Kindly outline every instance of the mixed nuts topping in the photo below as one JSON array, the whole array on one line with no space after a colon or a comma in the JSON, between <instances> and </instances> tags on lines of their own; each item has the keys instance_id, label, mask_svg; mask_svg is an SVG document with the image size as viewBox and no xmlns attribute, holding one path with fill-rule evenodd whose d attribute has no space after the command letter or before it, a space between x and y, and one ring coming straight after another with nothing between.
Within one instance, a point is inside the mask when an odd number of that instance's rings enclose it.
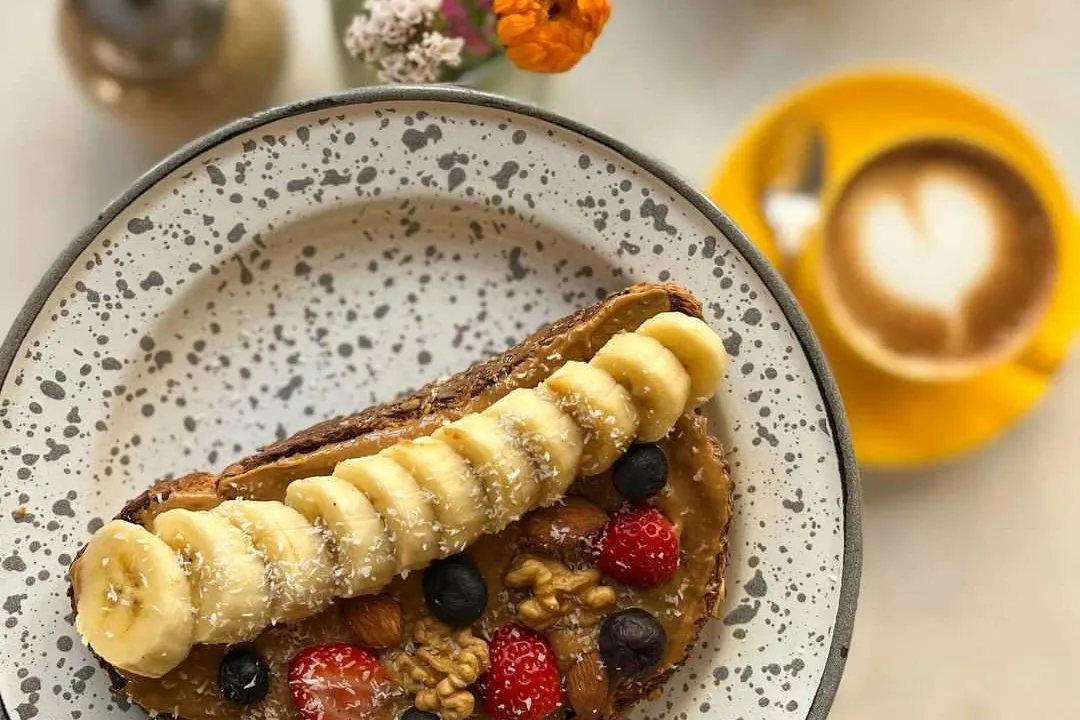
<instances>
[{"instance_id":1,"label":"mixed nuts topping","mask_svg":"<svg viewBox=\"0 0 1080 720\"><path fill-rule=\"evenodd\" d=\"M558 561L529 555L519 555L514 560L504 580L507 587L519 589L526 588L533 594L517 606L518 619L522 624L535 630L544 630L553 626L559 621L577 611L574 624L586 627L598 624L603 616L602 612L616 604L616 594L614 589L600 584L602 576L599 570L591 569L574 571Z\"/></svg>"},{"instance_id":2,"label":"mixed nuts topping","mask_svg":"<svg viewBox=\"0 0 1080 720\"><path fill-rule=\"evenodd\" d=\"M362 646L373 649L390 649L403 643L403 616L400 604L391 595L381 595L360 596L343 601L340 606L343 617L356 635L357 640Z\"/></svg>"},{"instance_id":3,"label":"mixed nuts topping","mask_svg":"<svg viewBox=\"0 0 1080 720\"><path fill-rule=\"evenodd\" d=\"M586 499L576 496L567 496L561 503L536 510L525 517L522 521L522 531L531 548L559 557L572 557L580 554L605 526L608 520L607 513L598 506Z\"/></svg>"},{"instance_id":4,"label":"mixed nuts topping","mask_svg":"<svg viewBox=\"0 0 1080 720\"><path fill-rule=\"evenodd\" d=\"M410 648L393 654L388 663L394 677L404 688L415 694L414 703L418 710L438 713L445 720L464 720L474 714L475 698L469 688L491 667L487 641L473 635L470 628L455 630L434 618L426 618L417 622L412 633Z\"/></svg>"},{"instance_id":5,"label":"mixed nuts topping","mask_svg":"<svg viewBox=\"0 0 1080 720\"><path fill-rule=\"evenodd\" d=\"M566 687L569 703L578 718L598 718L607 706L609 694L609 679L603 662L598 652L590 652L579 658L569 670L566 680Z\"/></svg>"}]
</instances>

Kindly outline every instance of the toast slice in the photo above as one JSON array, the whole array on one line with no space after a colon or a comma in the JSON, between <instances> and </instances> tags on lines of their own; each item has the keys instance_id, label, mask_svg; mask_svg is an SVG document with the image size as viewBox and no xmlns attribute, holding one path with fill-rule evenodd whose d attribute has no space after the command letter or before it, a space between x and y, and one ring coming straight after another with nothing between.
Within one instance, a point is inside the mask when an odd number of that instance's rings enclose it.
<instances>
[{"instance_id":1,"label":"toast slice","mask_svg":"<svg viewBox=\"0 0 1080 720\"><path fill-rule=\"evenodd\" d=\"M406 398L314 425L232 464L219 474L199 472L160 482L126 504L116 518L149 528L157 517L170 509L208 510L229 499L281 500L292 480L330 474L340 461L372 455L403 440L429 435L444 424L485 409L518 388L534 388L569 361L587 362L615 335L636 330L643 322L661 313L674 312L701 318L701 304L685 290L673 285L639 284L617 293L537 331L508 351L451 377L432 382ZM668 512L690 517L676 521L683 544L684 567L679 569L687 590L668 627L669 644L663 660L651 674L613 684L601 716L618 718L643 698L655 695L688 655L706 620L717 615L724 597L732 487L721 445L707 433L704 418L691 409L679 419L673 431L660 442L672 464L687 476L688 497L664 501L675 506ZM177 671L158 680L134 676L98 659L111 678L116 691L160 716L180 720L203 720L208 717L247 718L242 707L206 701L218 709L208 710L178 686L212 682L224 647L202 645L181 665L183 684L171 678ZM621 500L611 491L610 472L575 482L568 492L587 497L606 510L614 510ZM322 619L334 613L334 608L297 626L345 643L350 637L335 638L341 622ZM520 523L514 523L493 542L480 541L473 550L481 554L490 546L517 546L522 540ZM289 720L298 716L286 703L287 691L280 682L269 697L287 710L262 712L261 717ZM417 593L416 573L410 581L396 581L391 590L404 604ZM260 647L291 631L278 625L253 642ZM640 603L663 603L659 593L642 593ZM73 581L69 594L77 613L78 583ZM85 546L71 566L73 579ZM195 667L205 660L207 668Z\"/></svg>"}]
</instances>

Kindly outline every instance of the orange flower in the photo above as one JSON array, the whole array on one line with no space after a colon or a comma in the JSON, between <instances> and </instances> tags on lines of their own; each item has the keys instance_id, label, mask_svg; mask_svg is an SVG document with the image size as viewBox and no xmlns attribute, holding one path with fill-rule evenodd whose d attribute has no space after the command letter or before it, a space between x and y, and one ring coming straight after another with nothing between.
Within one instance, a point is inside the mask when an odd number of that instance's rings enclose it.
<instances>
[{"instance_id":1,"label":"orange flower","mask_svg":"<svg viewBox=\"0 0 1080 720\"><path fill-rule=\"evenodd\" d=\"M494 0L493 8L498 18L497 34L505 46L508 57L521 69L536 72L555 73L569 71L589 51L610 16L611 8L610 0Z\"/></svg>"}]
</instances>

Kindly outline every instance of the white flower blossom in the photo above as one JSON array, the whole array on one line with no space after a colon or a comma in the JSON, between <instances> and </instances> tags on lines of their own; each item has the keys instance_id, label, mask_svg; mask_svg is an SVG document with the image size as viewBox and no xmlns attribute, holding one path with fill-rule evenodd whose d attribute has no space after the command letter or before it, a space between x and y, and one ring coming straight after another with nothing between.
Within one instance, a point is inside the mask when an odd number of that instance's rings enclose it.
<instances>
[{"instance_id":1,"label":"white flower blossom","mask_svg":"<svg viewBox=\"0 0 1080 720\"><path fill-rule=\"evenodd\" d=\"M381 81L393 83L428 83L438 81L444 69L460 66L464 39L451 38L431 29L441 8L441 0L368 0L364 14L356 16L346 32L345 45L352 54L375 69Z\"/></svg>"},{"instance_id":2,"label":"white flower blossom","mask_svg":"<svg viewBox=\"0 0 1080 720\"><path fill-rule=\"evenodd\" d=\"M387 4L392 6L392 13L404 22L414 26L431 21L435 14L441 10L441 0L391 0Z\"/></svg>"},{"instance_id":3,"label":"white flower blossom","mask_svg":"<svg viewBox=\"0 0 1080 720\"><path fill-rule=\"evenodd\" d=\"M410 47L403 53L397 53L385 59L380 77L384 82L397 82L428 83L438 81L443 67L458 67L461 63L461 54L464 44L463 38L449 38L436 31L430 31L424 35L420 42Z\"/></svg>"}]
</instances>

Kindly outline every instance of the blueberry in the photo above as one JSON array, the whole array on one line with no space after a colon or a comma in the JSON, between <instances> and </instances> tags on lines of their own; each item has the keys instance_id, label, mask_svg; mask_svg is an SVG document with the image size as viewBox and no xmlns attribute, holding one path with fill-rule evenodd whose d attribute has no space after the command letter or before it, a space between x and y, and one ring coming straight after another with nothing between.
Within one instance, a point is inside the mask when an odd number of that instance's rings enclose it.
<instances>
[{"instance_id":1,"label":"blueberry","mask_svg":"<svg viewBox=\"0 0 1080 720\"><path fill-rule=\"evenodd\" d=\"M439 714L419 710L414 707L410 707L401 715L400 720L440 720Z\"/></svg>"},{"instance_id":2,"label":"blueberry","mask_svg":"<svg viewBox=\"0 0 1080 720\"><path fill-rule=\"evenodd\" d=\"M269 690L269 668L263 659L249 650L233 649L226 653L220 662L218 674L218 683L221 694L231 702L247 705L259 702L266 696Z\"/></svg>"},{"instance_id":3,"label":"blueberry","mask_svg":"<svg viewBox=\"0 0 1080 720\"><path fill-rule=\"evenodd\" d=\"M630 447L625 454L614 463L612 473L613 482L620 495L632 502L642 502L656 495L666 484L668 471L667 460L663 450L656 444L635 444Z\"/></svg>"},{"instance_id":4,"label":"blueberry","mask_svg":"<svg viewBox=\"0 0 1080 720\"><path fill-rule=\"evenodd\" d=\"M653 615L640 608L631 608L614 613L606 618L600 630L599 649L605 665L614 675L624 678L636 678L648 673L657 667L665 654L667 643L666 632Z\"/></svg>"},{"instance_id":5,"label":"blueberry","mask_svg":"<svg viewBox=\"0 0 1080 720\"><path fill-rule=\"evenodd\" d=\"M480 617L487 605L487 588L484 578L476 567L463 556L457 555L436 562L426 569L422 582L423 593L428 607L438 619L453 627L461 627L469 625Z\"/></svg>"}]
</instances>

